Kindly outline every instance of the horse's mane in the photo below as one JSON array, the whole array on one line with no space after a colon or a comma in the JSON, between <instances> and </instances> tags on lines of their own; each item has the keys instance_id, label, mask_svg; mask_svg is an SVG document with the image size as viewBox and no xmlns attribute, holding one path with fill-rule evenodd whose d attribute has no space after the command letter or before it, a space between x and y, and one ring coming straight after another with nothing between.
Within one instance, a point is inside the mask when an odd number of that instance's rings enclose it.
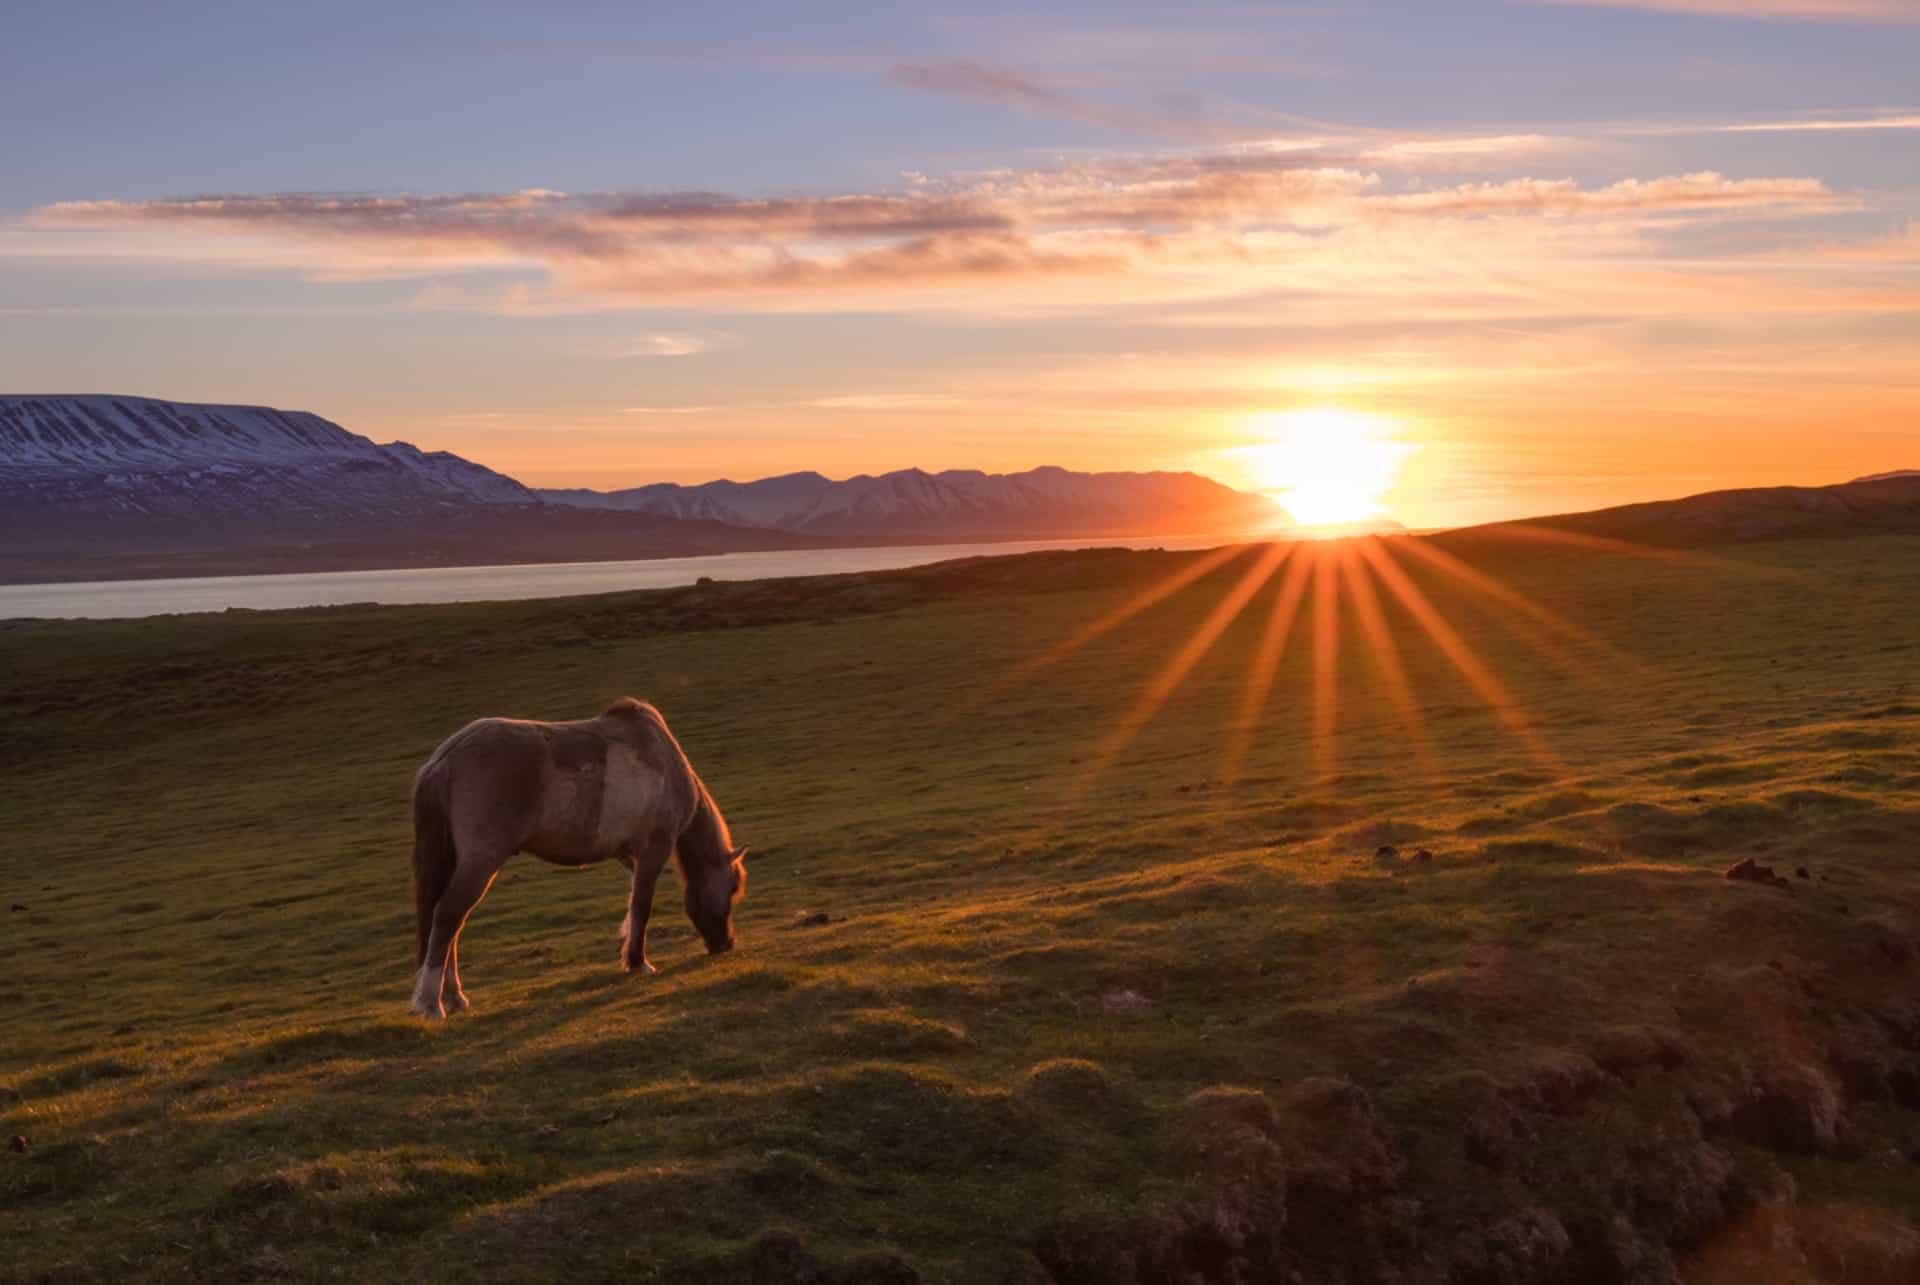
<instances>
[{"instance_id":1,"label":"horse's mane","mask_svg":"<svg viewBox=\"0 0 1920 1285\"><path fill-rule=\"evenodd\" d=\"M691 780L695 798L695 809L687 827L678 838L676 850L683 874L690 868L707 869L730 862L734 849L728 825L702 780L688 761L660 712L650 703L630 697L623 697L613 702L600 717L651 722L673 747Z\"/></svg>"},{"instance_id":2,"label":"horse's mane","mask_svg":"<svg viewBox=\"0 0 1920 1285\"><path fill-rule=\"evenodd\" d=\"M734 850L728 825L708 790L696 774L694 780L697 795L694 815L688 827L680 837L676 850L685 867L708 868L723 865L730 861Z\"/></svg>"}]
</instances>

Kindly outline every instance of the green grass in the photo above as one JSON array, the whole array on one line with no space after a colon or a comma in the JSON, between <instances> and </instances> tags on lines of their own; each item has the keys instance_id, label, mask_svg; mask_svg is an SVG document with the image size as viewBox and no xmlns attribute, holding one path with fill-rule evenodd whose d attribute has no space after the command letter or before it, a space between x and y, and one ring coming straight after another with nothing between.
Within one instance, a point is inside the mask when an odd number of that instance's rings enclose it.
<instances>
[{"instance_id":1,"label":"green grass","mask_svg":"<svg viewBox=\"0 0 1920 1285\"><path fill-rule=\"evenodd\" d=\"M0 1135L26 1135L29 1151L0 1154L0 1237L9 1279L778 1279L783 1230L848 1279L886 1279L885 1253L942 1282L1045 1281L1033 1247L1076 1226L1122 1241L1201 1203L1260 1189L1252 1153L1199 1144L1220 1129L1269 1135L1289 1175L1290 1253L1330 1274L1368 1254L1443 1271L1459 1254L1499 1254L1501 1219L1537 1206L1586 1240L1617 1213L1706 1281L1740 1224L1733 1196L1792 1172L1805 1208L1920 1213L1920 1169L1886 1157L1920 1143L1920 1114L1900 1104L1916 1038L1910 953L1920 878L1920 539L1876 537L1751 545L1721 559L1507 551L1475 564L1592 636L1579 642L1415 562L1412 577L1507 692L1546 753L1534 753L1408 612L1382 597L1419 716L1407 721L1349 602L1343 604L1334 738L1315 738L1314 595L1310 591L1236 779L1225 761L1275 585L1256 598L1150 721L1109 761L1102 744L1247 564L1235 561L1034 676L998 681L1197 555L1049 554L965 568L532 603L265 613L0 627L1 904L0 1011ZM440 739L475 715L577 718L626 693L658 703L753 855L736 954L706 958L668 891L654 920L654 978L624 978L615 961L624 872L511 863L466 930L460 962L475 1011L431 1027L407 1016L414 929L407 888L410 774ZM1353 1187L1351 1246L1315 1240L1313 1193L1362 1180L1326 1169L1314 1076L1360 1085L1398 1169L1388 1196ZM1838 1134L1800 1139L1790 1082L1798 1067L1837 1087ZM1785 893L1719 878L1741 856L1812 874ZM1717 1214L1655 1213L1697 1190L1726 1196ZM1379 844L1431 850L1431 862L1376 862ZM1721 1157L1749 1182L1700 1175ZM1457 1228L1496 1229L1462 1250Z\"/></svg>"}]
</instances>

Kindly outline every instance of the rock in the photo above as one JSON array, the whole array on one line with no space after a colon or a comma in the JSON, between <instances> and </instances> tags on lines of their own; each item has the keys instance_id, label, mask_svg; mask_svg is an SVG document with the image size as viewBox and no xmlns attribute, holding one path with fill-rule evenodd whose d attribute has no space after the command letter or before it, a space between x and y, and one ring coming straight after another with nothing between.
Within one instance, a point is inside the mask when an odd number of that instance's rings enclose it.
<instances>
[{"instance_id":1,"label":"rock","mask_svg":"<svg viewBox=\"0 0 1920 1285\"><path fill-rule=\"evenodd\" d=\"M9 1150L15 1153L26 1153L30 1148L30 1141L26 1136L16 1134L10 1139Z\"/></svg>"},{"instance_id":2,"label":"rock","mask_svg":"<svg viewBox=\"0 0 1920 1285\"><path fill-rule=\"evenodd\" d=\"M804 927L824 925L833 922L830 912L822 911L802 911L796 914L793 921L793 927Z\"/></svg>"},{"instance_id":3,"label":"rock","mask_svg":"<svg viewBox=\"0 0 1920 1285\"><path fill-rule=\"evenodd\" d=\"M1434 858L1434 854L1428 849L1423 848L1416 851L1413 855L1413 859L1417 862L1424 863L1431 862Z\"/></svg>"},{"instance_id":4,"label":"rock","mask_svg":"<svg viewBox=\"0 0 1920 1285\"><path fill-rule=\"evenodd\" d=\"M1786 887L1786 882L1777 875L1772 867L1760 865L1751 858L1745 858L1726 870L1723 876L1729 880L1751 882L1767 886Z\"/></svg>"},{"instance_id":5,"label":"rock","mask_svg":"<svg viewBox=\"0 0 1920 1285\"><path fill-rule=\"evenodd\" d=\"M1385 864L1397 862L1400 855L1398 849L1392 845L1382 845L1374 852L1374 861Z\"/></svg>"},{"instance_id":6,"label":"rock","mask_svg":"<svg viewBox=\"0 0 1920 1285\"><path fill-rule=\"evenodd\" d=\"M1795 871L1795 877L1803 881L1812 879L1806 866L1798 866Z\"/></svg>"},{"instance_id":7,"label":"rock","mask_svg":"<svg viewBox=\"0 0 1920 1285\"><path fill-rule=\"evenodd\" d=\"M25 904L19 903L13 903L10 907L10 911L14 913L20 913L25 912L29 909Z\"/></svg>"},{"instance_id":8,"label":"rock","mask_svg":"<svg viewBox=\"0 0 1920 1285\"><path fill-rule=\"evenodd\" d=\"M1109 1015L1141 1014L1150 1011L1154 1006L1150 999L1137 991L1126 988L1117 988L1103 993L1100 999L1102 1013Z\"/></svg>"}]
</instances>

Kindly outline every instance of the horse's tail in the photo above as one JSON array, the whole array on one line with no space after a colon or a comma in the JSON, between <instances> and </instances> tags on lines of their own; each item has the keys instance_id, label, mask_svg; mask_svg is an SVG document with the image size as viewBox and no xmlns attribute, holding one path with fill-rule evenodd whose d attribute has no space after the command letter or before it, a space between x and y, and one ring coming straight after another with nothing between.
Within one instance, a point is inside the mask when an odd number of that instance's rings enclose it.
<instances>
[{"instance_id":1,"label":"horse's tail","mask_svg":"<svg viewBox=\"0 0 1920 1285\"><path fill-rule=\"evenodd\" d=\"M452 878L457 861L444 782L435 774L424 773L416 782L413 797L414 818L413 891L416 909L418 938L416 968L424 964L436 906Z\"/></svg>"}]
</instances>

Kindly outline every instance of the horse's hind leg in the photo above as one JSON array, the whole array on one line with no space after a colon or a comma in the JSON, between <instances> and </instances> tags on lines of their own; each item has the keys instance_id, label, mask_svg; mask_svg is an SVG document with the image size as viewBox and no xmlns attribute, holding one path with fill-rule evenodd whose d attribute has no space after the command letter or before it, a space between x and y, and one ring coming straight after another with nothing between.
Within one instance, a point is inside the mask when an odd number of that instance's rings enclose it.
<instances>
[{"instance_id":1,"label":"horse's hind leg","mask_svg":"<svg viewBox=\"0 0 1920 1285\"><path fill-rule=\"evenodd\" d=\"M457 940L469 914L485 894L508 854L470 860L464 846L458 867L434 909L432 927L424 960L418 974L412 1008L432 1021L444 1017L447 1009L442 1002L443 986L448 973L454 974L455 1011L467 1005L457 979Z\"/></svg>"},{"instance_id":2,"label":"horse's hind leg","mask_svg":"<svg viewBox=\"0 0 1920 1285\"><path fill-rule=\"evenodd\" d=\"M445 1011L449 1014L465 1010L471 1006L461 986L458 969L458 942L457 937L450 947L448 952L442 996Z\"/></svg>"}]
</instances>

